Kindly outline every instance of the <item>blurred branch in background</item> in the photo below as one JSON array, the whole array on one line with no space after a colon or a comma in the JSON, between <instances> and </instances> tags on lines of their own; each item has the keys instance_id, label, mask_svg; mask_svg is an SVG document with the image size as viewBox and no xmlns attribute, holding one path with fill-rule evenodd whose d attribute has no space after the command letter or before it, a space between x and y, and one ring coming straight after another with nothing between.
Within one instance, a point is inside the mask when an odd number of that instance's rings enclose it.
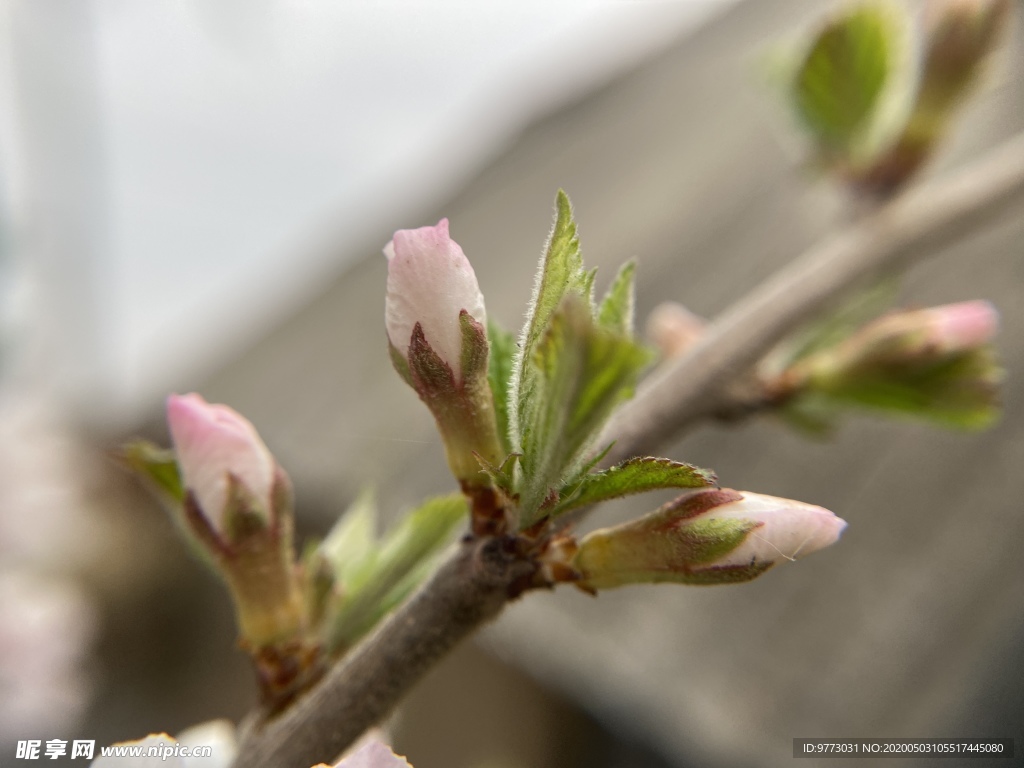
<instances>
[{"instance_id":1,"label":"blurred branch in background","mask_svg":"<svg viewBox=\"0 0 1024 768\"><path fill-rule=\"evenodd\" d=\"M937 253L943 244L965 236L1014 205L1024 192L1024 136L1019 136L948 178L924 185L810 250L784 271L737 302L710 325L702 339L624 407L609 426L602 440L617 440L608 461L658 450L665 442L722 405L721 393L744 375L771 346L863 278L899 268ZM324 680L288 712L245 734L236 764L254 768L277 766L297 768L337 755L367 729L388 714L427 669L475 629L501 612L514 581L521 576L515 561L496 555L487 540L463 545L408 603L383 622L377 631L328 673Z\"/></svg>"},{"instance_id":2,"label":"blurred branch in background","mask_svg":"<svg viewBox=\"0 0 1024 768\"><path fill-rule=\"evenodd\" d=\"M943 248L968 235L1017 204L1024 191L1024 135L1019 135L950 177L910 191L886 207L821 242L723 313L686 354L646 381L635 399L623 407L608 426L606 440L616 440L608 461L622 459L639 452L655 450L695 421L728 406L729 384L736 383L776 342L822 312L824 306L873 277L878 279L929 256L937 255Z\"/></svg>"}]
</instances>

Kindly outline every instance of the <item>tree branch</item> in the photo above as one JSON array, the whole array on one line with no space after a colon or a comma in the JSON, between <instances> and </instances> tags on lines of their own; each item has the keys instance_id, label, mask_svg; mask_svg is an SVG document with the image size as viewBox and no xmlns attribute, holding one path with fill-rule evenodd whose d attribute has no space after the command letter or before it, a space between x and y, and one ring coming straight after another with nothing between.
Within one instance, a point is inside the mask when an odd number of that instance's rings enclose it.
<instances>
[{"instance_id":1,"label":"tree branch","mask_svg":"<svg viewBox=\"0 0 1024 768\"><path fill-rule=\"evenodd\" d=\"M314 689L279 717L252 729L243 740L234 765L249 768L305 768L332 759L390 713L408 690L434 665L475 629L497 616L509 600L510 586L532 570L532 566L505 549L502 539L488 538L463 542L414 596L381 624L374 633L339 662Z\"/></svg>"},{"instance_id":2,"label":"tree branch","mask_svg":"<svg viewBox=\"0 0 1024 768\"><path fill-rule=\"evenodd\" d=\"M820 243L727 310L709 328L692 350L644 383L635 399L620 410L604 432L603 441L617 440L609 461L656 450L679 432L716 409L726 385L747 372L768 349L859 280L909 264L974 231L1024 195L1024 135L1020 135L949 178L910 191L881 210ZM244 737L235 765L247 768L305 768L335 756L390 713L408 690L437 662L478 627L497 616L508 602L512 586L533 567L504 548L503 539L484 538L463 543L411 600L397 610L377 630L328 673L320 684L282 715L253 729Z\"/></svg>"},{"instance_id":3,"label":"tree branch","mask_svg":"<svg viewBox=\"0 0 1024 768\"><path fill-rule=\"evenodd\" d=\"M743 375L774 345L813 317L852 286L869 277L897 269L938 252L947 245L971 233L1024 196L1024 134L1020 134L950 177L912 189L886 206L818 244L734 304L716 319L688 352L644 381L634 399L619 409L602 434L601 445L616 440L607 460L613 463L639 453L653 452L698 420L714 412L728 383Z\"/></svg>"}]
</instances>

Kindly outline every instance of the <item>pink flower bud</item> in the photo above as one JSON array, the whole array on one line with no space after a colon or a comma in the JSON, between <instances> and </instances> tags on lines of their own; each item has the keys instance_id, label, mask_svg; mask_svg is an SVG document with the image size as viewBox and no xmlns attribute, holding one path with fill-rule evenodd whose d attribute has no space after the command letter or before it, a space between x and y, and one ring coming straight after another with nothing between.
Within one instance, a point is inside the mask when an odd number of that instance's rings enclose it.
<instances>
[{"instance_id":1,"label":"pink flower bud","mask_svg":"<svg viewBox=\"0 0 1024 768\"><path fill-rule=\"evenodd\" d=\"M834 544L846 527L847 523L827 509L802 502L744 491L740 493L741 499L713 508L691 520L742 520L756 524L741 544L712 563L713 567L732 566L746 566L756 563L774 563L780 560L791 561Z\"/></svg>"},{"instance_id":2,"label":"pink flower bud","mask_svg":"<svg viewBox=\"0 0 1024 768\"><path fill-rule=\"evenodd\" d=\"M677 582L695 584L729 583L751 580L779 561L791 561L835 543L846 526L845 522L826 509L805 503L753 493L724 490L699 491L681 496L656 511L637 520L612 528L595 531L581 541L571 564L580 575L579 585L585 589L604 589L634 583Z\"/></svg>"},{"instance_id":3,"label":"pink flower bud","mask_svg":"<svg viewBox=\"0 0 1024 768\"><path fill-rule=\"evenodd\" d=\"M392 345L406 361L415 325L419 324L430 347L451 369L456 382L461 382L462 334L459 318L462 309L486 328L484 301L471 265L459 245L450 238L447 219L442 219L436 226L395 232L393 240L384 247L384 254L389 259L386 301L386 330Z\"/></svg>"},{"instance_id":4,"label":"pink flower bud","mask_svg":"<svg viewBox=\"0 0 1024 768\"><path fill-rule=\"evenodd\" d=\"M228 502L229 475L234 477L258 505L258 511L269 514L272 503L271 496L277 467L275 460L249 421L227 406L207 403L199 394L171 395L167 402L168 422L184 486L192 492L200 508L216 530L221 530Z\"/></svg>"},{"instance_id":5,"label":"pink flower bud","mask_svg":"<svg viewBox=\"0 0 1024 768\"><path fill-rule=\"evenodd\" d=\"M982 347L992 341L998 329L998 313L989 302L977 300L916 310L894 312L883 316L866 325L851 336L833 352L829 352L824 358L830 367L846 371L867 365L909 363L919 360L929 360L937 356L963 354ZM826 359L835 354L835 361Z\"/></svg>"},{"instance_id":6,"label":"pink flower bud","mask_svg":"<svg viewBox=\"0 0 1024 768\"><path fill-rule=\"evenodd\" d=\"M986 301L969 301L935 307L920 311L925 323L930 326L934 341L943 351L965 351L982 346L992 341L998 331L998 314L992 304Z\"/></svg>"}]
</instances>

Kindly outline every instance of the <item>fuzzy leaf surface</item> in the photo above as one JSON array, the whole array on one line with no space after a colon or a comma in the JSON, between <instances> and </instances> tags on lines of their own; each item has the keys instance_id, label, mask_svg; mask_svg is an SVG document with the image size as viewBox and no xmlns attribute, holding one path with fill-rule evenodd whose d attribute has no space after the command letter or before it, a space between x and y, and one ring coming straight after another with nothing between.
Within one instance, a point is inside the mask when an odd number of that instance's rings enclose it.
<instances>
[{"instance_id":1,"label":"fuzzy leaf surface","mask_svg":"<svg viewBox=\"0 0 1024 768\"><path fill-rule=\"evenodd\" d=\"M623 496L670 488L698 488L715 487L717 479L712 471L662 458L638 457L630 459L603 471L586 474L575 483L563 487L558 504L550 515L554 517L569 511Z\"/></svg>"},{"instance_id":2,"label":"fuzzy leaf surface","mask_svg":"<svg viewBox=\"0 0 1024 768\"><path fill-rule=\"evenodd\" d=\"M542 258L526 320L519 339L519 347L513 370L510 398L511 443L514 450L520 449L528 404L538 385L538 373L531 363L536 347L546 332L552 317L566 295L572 292L589 299L594 274L584 272L577 233L570 202L565 192L559 189L556 199L556 219Z\"/></svg>"},{"instance_id":3,"label":"fuzzy leaf surface","mask_svg":"<svg viewBox=\"0 0 1024 768\"><path fill-rule=\"evenodd\" d=\"M536 383L525 404L522 422L521 524L526 528L547 513L540 508L556 496L565 478L573 476L578 469L592 440L617 405L631 395L640 372L648 361L648 353L626 336L610 332L598 326L589 307L580 296L568 295L551 318L547 331L534 348L530 361L531 377Z\"/></svg>"},{"instance_id":4,"label":"fuzzy leaf surface","mask_svg":"<svg viewBox=\"0 0 1024 768\"><path fill-rule=\"evenodd\" d=\"M511 452L510 415L510 389L517 347L515 336L500 327L492 321L488 319L488 336L490 344L490 354L488 372L488 378L493 397L499 437L506 455Z\"/></svg>"},{"instance_id":5,"label":"fuzzy leaf surface","mask_svg":"<svg viewBox=\"0 0 1024 768\"><path fill-rule=\"evenodd\" d=\"M635 281L636 261L630 260L623 264L601 302L598 311L598 322L605 329L625 335L631 336L633 332Z\"/></svg>"}]
</instances>

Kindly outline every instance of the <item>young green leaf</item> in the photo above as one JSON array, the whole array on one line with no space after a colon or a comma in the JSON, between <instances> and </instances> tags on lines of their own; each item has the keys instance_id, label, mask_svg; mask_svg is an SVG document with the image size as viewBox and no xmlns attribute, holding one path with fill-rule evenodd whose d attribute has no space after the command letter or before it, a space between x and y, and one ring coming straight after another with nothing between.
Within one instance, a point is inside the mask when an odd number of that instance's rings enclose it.
<instances>
[{"instance_id":1,"label":"young green leaf","mask_svg":"<svg viewBox=\"0 0 1024 768\"><path fill-rule=\"evenodd\" d=\"M717 479L713 472L690 465L662 458L646 457L636 457L605 470L585 475L576 482L562 488L558 505L550 513L554 517L569 511L623 496L668 488L698 488L715 487Z\"/></svg>"},{"instance_id":2,"label":"young green leaf","mask_svg":"<svg viewBox=\"0 0 1024 768\"><path fill-rule=\"evenodd\" d=\"M122 463L152 484L164 501L177 505L183 501L185 493L173 450L162 448L146 440L136 440L123 446L118 456Z\"/></svg>"},{"instance_id":3,"label":"young green leaf","mask_svg":"<svg viewBox=\"0 0 1024 768\"><path fill-rule=\"evenodd\" d=\"M827 23L815 39L797 72L793 87L793 96L798 113L823 149L847 153L869 128L898 55L896 51L899 32L895 18L896 11L884 2L856 5Z\"/></svg>"},{"instance_id":4,"label":"young green leaf","mask_svg":"<svg viewBox=\"0 0 1024 768\"><path fill-rule=\"evenodd\" d=\"M556 199L556 219L542 258L525 324L519 339L519 347L514 364L509 397L512 445L517 451L521 445L525 409L537 385L536 374L530 363L535 348L546 331L552 316L567 293L573 292L589 299L593 275L584 272L577 233L570 202L565 192L559 189Z\"/></svg>"},{"instance_id":5,"label":"young green leaf","mask_svg":"<svg viewBox=\"0 0 1024 768\"><path fill-rule=\"evenodd\" d=\"M535 346L528 364L531 380L536 382L524 405L522 425L521 525L527 527L546 514L542 508L560 488L564 479L578 470L587 448L616 405L631 395L639 374L648 361L648 353L627 337L599 327L583 298L571 294L566 296L550 319L547 331Z\"/></svg>"},{"instance_id":6,"label":"young green leaf","mask_svg":"<svg viewBox=\"0 0 1024 768\"><path fill-rule=\"evenodd\" d=\"M635 261L631 260L623 264L603 299L598 310L598 321L601 326L611 331L630 336L633 332L634 302L634 279L636 267Z\"/></svg>"},{"instance_id":7,"label":"young green leaf","mask_svg":"<svg viewBox=\"0 0 1024 768\"><path fill-rule=\"evenodd\" d=\"M777 562L791 561L836 543L847 524L826 509L798 501L726 489L704 489L681 495L653 512L632 521L590 533L581 540L570 564L580 577L576 583L584 589L606 589L634 583L677 582L691 584L730 583L752 579Z\"/></svg>"},{"instance_id":8,"label":"young green leaf","mask_svg":"<svg viewBox=\"0 0 1024 768\"><path fill-rule=\"evenodd\" d=\"M488 375L489 383L493 396L499 436L505 453L511 453L510 418L510 388L516 350L516 342L513 334L506 331L489 319L488 324L488 336L490 344L490 353Z\"/></svg>"},{"instance_id":9,"label":"young green leaf","mask_svg":"<svg viewBox=\"0 0 1024 768\"><path fill-rule=\"evenodd\" d=\"M356 497L320 546L320 550L332 566L336 583L345 584L346 589L357 587L372 569L377 551L377 518L378 514L375 494L372 489L367 488Z\"/></svg>"},{"instance_id":10,"label":"young green leaf","mask_svg":"<svg viewBox=\"0 0 1024 768\"><path fill-rule=\"evenodd\" d=\"M590 589L608 589L632 584L677 583L696 585L745 582L757 577L770 567L771 563L757 563L701 568L703 564L712 563L740 546L757 525L749 521L733 519L702 521L682 529L639 533L624 527L596 531L583 539L573 565L582 575L585 586Z\"/></svg>"},{"instance_id":11,"label":"young green leaf","mask_svg":"<svg viewBox=\"0 0 1024 768\"><path fill-rule=\"evenodd\" d=\"M344 650L366 633L402 598L414 589L430 571L429 566L450 541L456 528L468 518L468 504L463 494L452 494L430 499L403 519L376 549L372 561L355 575L355 581L341 581L341 597L335 608L328 632L327 645L332 652Z\"/></svg>"}]
</instances>

